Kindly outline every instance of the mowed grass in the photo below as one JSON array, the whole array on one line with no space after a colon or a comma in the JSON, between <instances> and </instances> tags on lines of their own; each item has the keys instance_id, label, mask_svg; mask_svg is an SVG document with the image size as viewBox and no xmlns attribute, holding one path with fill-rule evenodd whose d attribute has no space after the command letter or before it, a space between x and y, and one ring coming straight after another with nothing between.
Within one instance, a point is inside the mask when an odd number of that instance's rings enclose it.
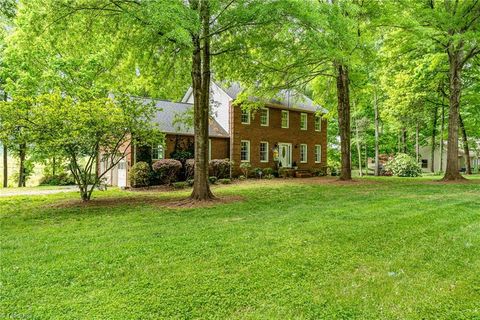
<instances>
[{"instance_id":1,"label":"mowed grass","mask_svg":"<svg viewBox=\"0 0 480 320\"><path fill-rule=\"evenodd\" d=\"M145 196L162 198L183 197L187 192L157 193L141 193L114 191L97 192L96 199L117 198L105 206L74 206L69 201L79 196L73 193L30 197L19 196L0 199L1 235L0 318L53 319L159 319L163 318L248 319L480 319L480 179L468 184L443 184L427 179L367 178L347 185L329 180L301 180L252 182L216 188L216 194L222 196L241 196L245 200L206 208L168 209L151 202L134 200Z\"/></svg>"}]
</instances>

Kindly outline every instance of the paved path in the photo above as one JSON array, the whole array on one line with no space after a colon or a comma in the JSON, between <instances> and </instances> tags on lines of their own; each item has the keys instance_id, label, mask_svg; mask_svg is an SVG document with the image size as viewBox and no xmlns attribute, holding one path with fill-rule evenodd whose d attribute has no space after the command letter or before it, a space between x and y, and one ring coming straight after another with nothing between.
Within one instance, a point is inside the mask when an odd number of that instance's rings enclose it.
<instances>
[{"instance_id":1,"label":"paved path","mask_svg":"<svg viewBox=\"0 0 480 320\"><path fill-rule=\"evenodd\" d=\"M49 189L45 189L37 188L39 189L32 188L28 188L24 189L20 188L0 189L0 197L20 196L25 195L45 195L61 193L68 192L73 192L78 191L78 186L61 186L61 187Z\"/></svg>"}]
</instances>

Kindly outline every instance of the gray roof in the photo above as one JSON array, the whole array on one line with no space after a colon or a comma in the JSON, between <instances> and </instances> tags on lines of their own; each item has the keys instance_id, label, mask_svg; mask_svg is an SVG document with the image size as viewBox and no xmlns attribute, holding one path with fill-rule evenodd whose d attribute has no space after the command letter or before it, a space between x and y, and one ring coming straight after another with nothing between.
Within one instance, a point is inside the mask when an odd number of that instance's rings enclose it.
<instances>
[{"instance_id":1,"label":"gray roof","mask_svg":"<svg viewBox=\"0 0 480 320\"><path fill-rule=\"evenodd\" d=\"M193 125L189 125L188 122L192 123L193 108L193 104L185 103L180 103L162 100L143 99L145 104L151 103L153 102L157 108L157 112L152 120L159 125L159 129L163 132L173 134L179 134L192 135L194 134ZM210 117L209 124L209 136L214 137L221 137L228 138L229 134L219 125L217 121ZM181 120L188 120L186 122Z\"/></svg>"},{"instance_id":2,"label":"gray roof","mask_svg":"<svg viewBox=\"0 0 480 320\"><path fill-rule=\"evenodd\" d=\"M329 112L324 108L319 105L315 104L312 99L311 99L305 95L295 91L296 90L284 90L280 90L278 94L273 98L267 101L266 103L270 103L282 106L283 107L291 109L303 110L313 112L319 111L323 113ZM243 89L238 82L233 82L228 86L224 86L218 83L215 84L224 90L232 99L236 99Z\"/></svg>"}]
</instances>

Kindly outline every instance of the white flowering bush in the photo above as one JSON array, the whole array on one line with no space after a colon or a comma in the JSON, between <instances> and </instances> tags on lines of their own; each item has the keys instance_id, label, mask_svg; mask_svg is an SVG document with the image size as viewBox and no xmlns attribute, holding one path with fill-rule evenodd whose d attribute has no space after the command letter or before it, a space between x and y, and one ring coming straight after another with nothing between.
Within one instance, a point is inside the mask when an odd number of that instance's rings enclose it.
<instances>
[{"instance_id":1,"label":"white flowering bush","mask_svg":"<svg viewBox=\"0 0 480 320\"><path fill-rule=\"evenodd\" d=\"M398 153L393 159L388 161L388 162L385 166L386 171L391 172L393 175L401 177L416 177L421 176L422 170L420 166L413 157L402 153Z\"/></svg>"}]
</instances>

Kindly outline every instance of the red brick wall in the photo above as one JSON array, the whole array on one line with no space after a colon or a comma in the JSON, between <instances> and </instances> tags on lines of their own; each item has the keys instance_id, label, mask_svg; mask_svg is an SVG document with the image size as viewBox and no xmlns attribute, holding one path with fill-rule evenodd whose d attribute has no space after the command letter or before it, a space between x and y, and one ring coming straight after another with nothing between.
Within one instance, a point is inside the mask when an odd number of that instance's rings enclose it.
<instances>
[{"instance_id":1,"label":"red brick wall","mask_svg":"<svg viewBox=\"0 0 480 320\"><path fill-rule=\"evenodd\" d=\"M260 126L260 112L252 113L250 119L250 124L241 124L241 110L239 106L230 106L231 110L231 115L230 122L232 133L230 152L235 165L234 173L239 174L240 156L240 146L241 140L250 140L250 162L253 168L257 167L264 168L269 167L274 168L274 162L272 149L279 143L292 143L292 163L295 161L299 169L307 169L320 168L326 166L327 162L327 121L322 119L322 127L320 132L315 131L315 114L311 112L295 111L289 110L289 128L281 128L281 108L273 106L269 107L269 126ZM260 162L260 157L259 146L261 141L265 141L269 143L269 163L264 163ZM319 143L322 146L321 163L315 163L314 154L314 146ZM307 163L300 163L300 144L307 144ZM307 113L307 130L300 130L300 113Z\"/></svg>"},{"instance_id":2,"label":"red brick wall","mask_svg":"<svg viewBox=\"0 0 480 320\"><path fill-rule=\"evenodd\" d=\"M211 137L211 144L212 148L211 153L211 159L222 159L229 158L229 138L223 138ZM167 134L165 138L166 142L166 148L165 157L170 159L170 155L175 149L175 141L178 136L178 143L181 148L186 148L191 142L192 146L194 142L194 137L187 135L179 135Z\"/></svg>"}]
</instances>

